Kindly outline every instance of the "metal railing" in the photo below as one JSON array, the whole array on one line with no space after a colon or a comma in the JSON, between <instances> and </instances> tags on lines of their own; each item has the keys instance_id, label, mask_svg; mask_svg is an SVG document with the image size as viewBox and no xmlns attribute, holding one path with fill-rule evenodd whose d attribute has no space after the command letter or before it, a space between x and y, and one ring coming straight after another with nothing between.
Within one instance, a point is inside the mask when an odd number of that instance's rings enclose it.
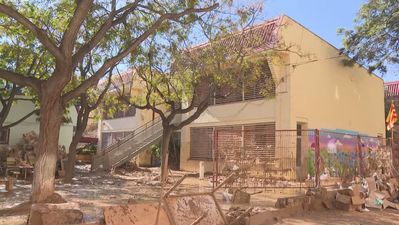
<instances>
[{"instance_id":1,"label":"metal railing","mask_svg":"<svg viewBox=\"0 0 399 225\"><path fill-rule=\"evenodd\" d=\"M132 131L132 133L126 136L114 143L113 143L105 148L103 151L103 155L106 153L116 150L119 146L135 138L135 137L153 126L157 125L157 124L162 122L161 117L155 117L154 120L149 121Z\"/></svg>"},{"instance_id":2,"label":"metal railing","mask_svg":"<svg viewBox=\"0 0 399 225\"><path fill-rule=\"evenodd\" d=\"M92 166L93 170L98 169L102 164L104 169L109 169L116 166L120 165L130 159L137 155L148 147L148 145L152 144L162 136L163 127L162 126L162 121L160 117L157 117L153 120L148 122L137 128L130 134L121 139L109 146L99 155L94 156Z\"/></svg>"}]
</instances>

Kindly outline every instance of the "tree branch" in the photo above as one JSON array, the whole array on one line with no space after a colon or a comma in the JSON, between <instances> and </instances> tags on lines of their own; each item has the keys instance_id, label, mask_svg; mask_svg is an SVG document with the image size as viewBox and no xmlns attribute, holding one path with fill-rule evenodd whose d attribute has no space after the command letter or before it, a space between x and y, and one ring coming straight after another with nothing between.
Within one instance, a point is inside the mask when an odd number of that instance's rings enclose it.
<instances>
[{"instance_id":1,"label":"tree branch","mask_svg":"<svg viewBox=\"0 0 399 225\"><path fill-rule=\"evenodd\" d=\"M41 82L39 79L32 77L25 77L24 75L14 72L2 69L1 67L0 69L0 78L11 81L11 82L16 84L22 87L27 86L31 87L37 91L39 91Z\"/></svg>"},{"instance_id":2,"label":"tree branch","mask_svg":"<svg viewBox=\"0 0 399 225\"><path fill-rule=\"evenodd\" d=\"M109 73L109 76L108 81L106 85L101 93L94 104L93 105L88 107L90 111L91 111L98 107L101 102L104 98L112 82L112 68Z\"/></svg>"},{"instance_id":3,"label":"tree branch","mask_svg":"<svg viewBox=\"0 0 399 225\"><path fill-rule=\"evenodd\" d=\"M145 40L159 28L165 20L171 20L179 18L185 16L189 14L203 12L207 12L212 10L219 6L219 4L213 4L215 5L205 8L190 8L183 11L179 13L170 13L164 14L159 18L142 34L133 41L131 45L121 52L115 56L105 61L104 63L98 70L95 74L83 82L75 89L63 95L64 102L66 102L80 95L80 93L85 92L89 88L97 83L110 67L113 66L129 54L134 50Z\"/></svg>"},{"instance_id":4,"label":"tree branch","mask_svg":"<svg viewBox=\"0 0 399 225\"><path fill-rule=\"evenodd\" d=\"M2 127L4 128L9 128L17 125L25 120L34 114L39 113L39 112L38 108L37 110L34 110L26 115L20 119L12 123L5 126Z\"/></svg>"},{"instance_id":5,"label":"tree branch","mask_svg":"<svg viewBox=\"0 0 399 225\"><path fill-rule=\"evenodd\" d=\"M136 1L125 6L117 10L116 11L114 6L109 16L106 21L102 24L100 28L94 35L90 40L81 47L79 49L73 57L73 65L75 65L79 63L87 53L94 49L106 34L109 29L123 22L126 18L137 6L140 1L141 0L136 0ZM118 19L114 20L115 16L122 12L124 12ZM116 5L115 0L114 0L112 5Z\"/></svg>"},{"instance_id":6,"label":"tree branch","mask_svg":"<svg viewBox=\"0 0 399 225\"><path fill-rule=\"evenodd\" d=\"M177 125L173 125L173 129L176 130L178 130L189 124L195 120L207 109L209 105L209 101L204 101L206 100L202 101L195 112L185 120L181 122Z\"/></svg>"},{"instance_id":7,"label":"tree branch","mask_svg":"<svg viewBox=\"0 0 399 225\"><path fill-rule=\"evenodd\" d=\"M0 113L0 125L2 125L5 121L7 117L8 116L11 109L12 104L14 100L14 98L17 92L17 87L14 83L9 97L6 101L5 103L6 103L2 109Z\"/></svg>"},{"instance_id":8,"label":"tree branch","mask_svg":"<svg viewBox=\"0 0 399 225\"><path fill-rule=\"evenodd\" d=\"M61 43L61 49L64 51L65 55L71 55L74 47L74 44L76 40L78 32L90 9L92 5L93 1L94 0L80 0L82 1L77 1L77 4L76 9L72 18L65 32L64 33Z\"/></svg>"},{"instance_id":9,"label":"tree branch","mask_svg":"<svg viewBox=\"0 0 399 225\"><path fill-rule=\"evenodd\" d=\"M64 56L60 50L59 50L55 44L46 33L46 32L38 27L34 24L28 19L14 9L4 4L0 4L0 13L2 13L16 20L17 21L32 33L43 45L55 58L59 60L63 60Z\"/></svg>"}]
</instances>

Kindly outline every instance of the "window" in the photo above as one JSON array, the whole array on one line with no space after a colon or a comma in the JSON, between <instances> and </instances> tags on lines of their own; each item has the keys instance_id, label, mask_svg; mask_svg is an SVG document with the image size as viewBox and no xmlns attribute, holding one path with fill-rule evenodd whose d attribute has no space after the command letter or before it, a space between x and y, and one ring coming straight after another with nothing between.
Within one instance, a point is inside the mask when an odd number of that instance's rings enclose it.
<instances>
[{"instance_id":1,"label":"window","mask_svg":"<svg viewBox=\"0 0 399 225\"><path fill-rule=\"evenodd\" d=\"M216 104L222 104L226 103L239 102L243 100L242 97L242 88L231 88L223 87L216 91L215 105Z\"/></svg>"},{"instance_id":2,"label":"window","mask_svg":"<svg viewBox=\"0 0 399 225\"><path fill-rule=\"evenodd\" d=\"M269 65L266 63L267 64L263 64L262 69L263 73L254 78L257 82L249 82L249 84L245 85L244 86L244 100L259 99L263 98L266 96L274 95L275 93L275 83L273 79Z\"/></svg>"},{"instance_id":3,"label":"window","mask_svg":"<svg viewBox=\"0 0 399 225\"><path fill-rule=\"evenodd\" d=\"M256 158L262 161L273 159L275 156L276 137L275 130L275 125L274 121L269 123L252 124L212 127L198 127L190 129L191 141L190 155L192 159L212 159L214 146L214 139L213 135L216 135L216 147L221 157L227 159L232 159L242 155L239 157L247 157L255 159Z\"/></svg>"},{"instance_id":4,"label":"window","mask_svg":"<svg viewBox=\"0 0 399 225\"><path fill-rule=\"evenodd\" d=\"M0 144L9 144L9 137L10 129L8 128L4 128L0 130Z\"/></svg>"},{"instance_id":5,"label":"window","mask_svg":"<svg viewBox=\"0 0 399 225\"><path fill-rule=\"evenodd\" d=\"M215 128L217 137L216 140L216 145L218 152L219 156L224 159L229 160L233 159L239 156L241 157L242 149L243 134L242 125L235 125L233 126L229 126L217 127Z\"/></svg>"},{"instance_id":6,"label":"window","mask_svg":"<svg viewBox=\"0 0 399 225\"><path fill-rule=\"evenodd\" d=\"M210 98L210 105L219 104L223 104L255 99L260 99L264 98L268 96L274 96L275 92L275 83L268 63L264 63L261 68L263 72L255 77L249 76L245 77L249 80L244 80L240 87L235 88L227 87L222 87L217 90L213 97ZM203 101L209 92L209 84L205 81L196 86L196 92L197 98L195 104L197 106Z\"/></svg>"},{"instance_id":7,"label":"window","mask_svg":"<svg viewBox=\"0 0 399 225\"><path fill-rule=\"evenodd\" d=\"M258 157L261 160L266 160L275 157L275 123L261 123L263 124L247 125L244 126L244 148L248 156Z\"/></svg>"},{"instance_id":8,"label":"window","mask_svg":"<svg viewBox=\"0 0 399 225\"><path fill-rule=\"evenodd\" d=\"M108 116L108 115L105 111L103 114L103 118L106 119L114 119L118 118L131 117L135 116L136 112L136 108L133 106L130 107L123 111L119 110L118 111L114 113L112 117ZM104 110L107 111L107 110L108 109Z\"/></svg>"},{"instance_id":9,"label":"window","mask_svg":"<svg viewBox=\"0 0 399 225\"><path fill-rule=\"evenodd\" d=\"M195 89L196 94L196 98L194 104L194 106L198 107L200 103L204 101L208 96L209 92L209 85L207 81L205 80L198 84ZM209 97L209 105L213 105L213 102L214 100L212 96L210 99Z\"/></svg>"},{"instance_id":10,"label":"window","mask_svg":"<svg viewBox=\"0 0 399 225\"><path fill-rule=\"evenodd\" d=\"M190 150L190 157L193 159L204 159L208 160L212 159L213 132L213 128L209 127L200 127L198 128L190 128L190 145L191 143Z\"/></svg>"}]
</instances>

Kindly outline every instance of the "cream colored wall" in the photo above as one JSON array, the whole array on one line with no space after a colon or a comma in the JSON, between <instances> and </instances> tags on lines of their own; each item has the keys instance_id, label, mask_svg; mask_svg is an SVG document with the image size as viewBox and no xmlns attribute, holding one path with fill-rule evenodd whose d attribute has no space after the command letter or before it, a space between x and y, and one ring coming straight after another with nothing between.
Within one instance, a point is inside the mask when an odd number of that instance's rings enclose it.
<instances>
[{"instance_id":1,"label":"cream colored wall","mask_svg":"<svg viewBox=\"0 0 399 225\"><path fill-rule=\"evenodd\" d=\"M33 115L28 118L14 127L10 128L10 132L9 143L10 145L14 145L18 143L22 140L22 134L27 133L31 131L35 131L38 135L39 131L39 123L36 115ZM33 110L34 110L34 104L29 101L17 101L12 107L8 116L5 122L5 125L14 122ZM68 151L68 147L72 139L73 133L73 126L76 125L76 120L77 114L75 108L71 107L69 110L69 116L72 120L72 123L67 124L63 124L61 127L59 141L59 145L64 145Z\"/></svg>"},{"instance_id":2,"label":"cream colored wall","mask_svg":"<svg viewBox=\"0 0 399 225\"><path fill-rule=\"evenodd\" d=\"M309 128L342 129L354 131L373 136L384 135L384 95L383 80L376 76L367 72L367 70L357 65L352 67L344 66L342 61L345 57L340 55L338 50L293 20L288 17L284 17L283 25L280 31L282 39L286 46L292 46L305 57L301 57L294 53L289 53L288 67L290 80L291 84L289 92L292 113L291 126L294 128L297 122L303 122L307 123Z\"/></svg>"}]
</instances>

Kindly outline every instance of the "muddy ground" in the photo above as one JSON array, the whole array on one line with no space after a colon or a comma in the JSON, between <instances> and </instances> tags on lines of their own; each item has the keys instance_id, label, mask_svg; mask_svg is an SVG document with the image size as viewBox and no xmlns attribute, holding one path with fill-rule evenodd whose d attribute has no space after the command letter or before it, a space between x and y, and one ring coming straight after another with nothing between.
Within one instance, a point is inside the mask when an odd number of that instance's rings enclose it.
<instances>
[{"instance_id":1,"label":"muddy ground","mask_svg":"<svg viewBox=\"0 0 399 225\"><path fill-rule=\"evenodd\" d=\"M102 208L107 206L127 203L128 199L134 199L139 202L146 201L154 202L158 200L160 189L160 183L158 182L159 172L158 168L152 168L141 171L120 171L114 174L98 173L89 173L89 166L78 166L77 178L75 179L73 184L64 184L60 181L57 181L56 188L56 192L60 194L69 202L75 202L79 203L84 215L85 222L95 222L102 218ZM334 210L325 210L314 212L307 212L291 210L285 211L277 211L273 207L276 200L279 196L287 196L303 194L305 190L292 190L268 189L251 197L251 204L259 213L251 218L252 223L261 221L261 224L349 224L363 225L368 224L374 225L385 224L399 224L399 211L387 209L382 211L378 210L373 210L364 213L356 212L346 212ZM28 200L30 193L31 184L18 181L13 192L9 193L5 192L3 187L0 188L0 209L9 208ZM212 186L208 179L200 181L194 176L190 176L179 187L180 190L194 192L210 190ZM20 215L16 216L0 216L0 225L19 225L26 224L27 215ZM217 198L225 212L233 205L223 200L223 195L222 190L217 193ZM176 180L184 173L180 172L172 172L172 179ZM241 208L249 207L249 205L240 205ZM256 192L260 190L251 190L248 192Z\"/></svg>"}]
</instances>

